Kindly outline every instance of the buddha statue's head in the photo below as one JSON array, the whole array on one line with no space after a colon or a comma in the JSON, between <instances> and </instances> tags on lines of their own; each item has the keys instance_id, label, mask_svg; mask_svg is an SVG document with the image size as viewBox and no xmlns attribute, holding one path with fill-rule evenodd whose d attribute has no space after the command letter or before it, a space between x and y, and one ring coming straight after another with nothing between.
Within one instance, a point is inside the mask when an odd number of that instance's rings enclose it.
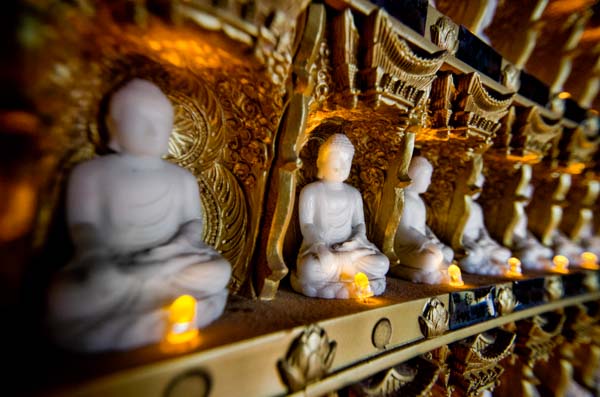
<instances>
[{"instance_id":1,"label":"buddha statue's head","mask_svg":"<svg viewBox=\"0 0 600 397\"><path fill-rule=\"evenodd\" d=\"M138 79L132 79L112 95L109 105L108 125L111 135L110 147L115 151L143 157L159 157L167 153L169 137L173 126L174 112L171 103L164 93L154 84L146 80Z\"/></svg>"},{"instance_id":2,"label":"buddha statue's head","mask_svg":"<svg viewBox=\"0 0 600 397\"><path fill-rule=\"evenodd\" d=\"M354 151L354 147L345 134L333 134L323 143L319 149L317 162L318 172L318 178L328 182L342 182L346 180L350 173Z\"/></svg>"},{"instance_id":3,"label":"buddha statue's head","mask_svg":"<svg viewBox=\"0 0 600 397\"><path fill-rule=\"evenodd\" d=\"M433 172L433 168L429 161L424 157L420 156L416 156L412 158L408 171L408 175L411 180L411 184L407 188L407 190L415 192L419 194L426 192L431 182L431 177Z\"/></svg>"}]
</instances>

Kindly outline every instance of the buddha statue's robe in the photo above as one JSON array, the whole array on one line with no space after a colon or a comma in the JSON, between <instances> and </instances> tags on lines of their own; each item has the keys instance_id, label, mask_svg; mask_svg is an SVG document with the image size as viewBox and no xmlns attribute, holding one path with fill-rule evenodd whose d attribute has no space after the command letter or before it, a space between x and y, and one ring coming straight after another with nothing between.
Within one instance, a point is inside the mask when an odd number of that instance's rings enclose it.
<instances>
[{"instance_id":1,"label":"buddha statue's robe","mask_svg":"<svg viewBox=\"0 0 600 397\"><path fill-rule=\"evenodd\" d=\"M515 229L513 236L513 250L516 257L518 257L525 269L536 270L541 270L549 268L552 264L551 260L553 256L553 252L552 249L541 244L532 233L527 230L527 225L528 221L527 216L523 214Z\"/></svg>"},{"instance_id":2,"label":"buddha statue's robe","mask_svg":"<svg viewBox=\"0 0 600 397\"><path fill-rule=\"evenodd\" d=\"M381 294L385 289L385 275L389 267L389 259L380 252L376 246L366 239L362 199L358 190L344 183L337 184L318 181L304 187L299 197L299 216L303 240L298 257L296 273L292 275L292 284L295 289L310 297L335 298L347 298L351 295L346 284L351 283L355 274L362 271L368 278L374 295Z\"/></svg>"},{"instance_id":3,"label":"buddha statue's robe","mask_svg":"<svg viewBox=\"0 0 600 397\"><path fill-rule=\"evenodd\" d=\"M511 252L507 248L503 247L490 237L485 226L482 209L478 203L473 202L471 208L471 212L463 233L463 246L466 252L464 257L459 262L461 267L465 272L477 274L490 275L503 275L508 269L507 261L511 256Z\"/></svg>"},{"instance_id":4,"label":"buddha statue's robe","mask_svg":"<svg viewBox=\"0 0 600 397\"><path fill-rule=\"evenodd\" d=\"M405 193L404 207L399 227L396 233L394 243L394 251L399 261L398 266L392 266L391 273L400 277L408 279L414 282L435 283L443 283L448 281L447 269L453 258L454 254L452 249L442 243L426 224L426 206L418 193L407 189Z\"/></svg>"},{"instance_id":5,"label":"buddha statue's robe","mask_svg":"<svg viewBox=\"0 0 600 397\"><path fill-rule=\"evenodd\" d=\"M203 226L197 180L186 170L160 159L142 159L120 154L114 154L97 158L79 165L74 170L70 179L67 202L68 222L76 250L74 259L56 275L51 285L49 299L50 326L56 341L66 348L83 351L131 348L160 341L166 330L169 304L180 295L190 294L197 299L196 325L200 327L210 323L222 313L227 297L227 286L231 273L230 264L201 240Z\"/></svg>"}]
</instances>

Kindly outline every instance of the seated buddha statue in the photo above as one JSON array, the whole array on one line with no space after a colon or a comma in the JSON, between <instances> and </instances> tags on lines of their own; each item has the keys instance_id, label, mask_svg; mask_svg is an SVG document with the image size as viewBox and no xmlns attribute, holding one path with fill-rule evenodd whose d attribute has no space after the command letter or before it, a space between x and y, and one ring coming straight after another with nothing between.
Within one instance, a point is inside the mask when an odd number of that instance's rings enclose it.
<instances>
[{"instance_id":1,"label":"seated buddha statue","mask_svg":"<svg viewBox=\"0 0 600 397\"><path fill-rule=\"evenodd\" d=\"M453 250L441 242L426 224L426 207L420 195L426 192L431 182L433 167L425 157L415 156L411 161L408 172L411 182L409 186L404 189L404 205L401 220L395 236L394 249L399 261L397 265L391 265L390 274L413 281L431 284L445 283L449 281L448 274L448 267L452 262L454 255Z\"/></svg>"},{"instance_id":2,"label":"seated buddha statue","mask_svg":"<svg viewBox=\"0 0 600 397\"><path fill-rule=\"evenodd\" d=\"M344 134L333 134L319 149L317 163L319 181L308 184L302 189L299 199L299 221L303 240L297 259L297 266L291 277L292 286L297 291L311 297L347 299L355 296L352 283L356 274L361 273L367 276L373 295L379 295L385 291L385 276L389 267L389 260L367 239L364 218L362 197L358 190L344 182L349 176L355 148Z\"/></svg>"},{"instance_id":3,"label":"seated buddha statue","mask_svg":"<svg viewBox=\"0 0 600 397\"><path fill-rule=\"evenodd\" d=\"M228 295L227 285L231 274L231 265L201 239L203 228L199 188L196 178L188 171L161 158L166 153L174 119L174 110L169 100L158 87L149 81L134 79L115 92L110 99L107 123L112 135L111 146L117 153L98 157L77 165L70 175L67 191L67 222L75 249L74 258L54 276L49 289L48 321L51 334L58 344L70 350L87 351L122 350L159 342L168 329L168 305L181 295L191 295L196 301L194 318L197 327L205 326L222 314Z\"/></svg>"},{"instance_id":4,"label":"seated buddha statue","mask_svg":"<svg viewBox=\"0 0 600 397\"><path fill-rule=\"evenodd\" d=\"M459 262L460 267L467 273L486 275L504 275L509 269L507 261L511 256L511 252L491 238L485 226L483 212L481 206L474 200L471 205L471 210L466 224L464 228L462 243L465 250L465 255ZM479 175L477 185L480 189L483 184L484 180L483 175ZM480 197L481 192L477 192L471 197L475 200Z\"/></svg>"},{"instance_id":5,"label":"seated buddha statue","mask_svg":"<svg viewBox=\"0 0 600 397\"><path fill-rule=\"evenodd\" d=\"M547 269L552 266L553 250L541 244L531 232L527 229L528 223L528 219L525 211L523 209L521 217L514 230L513 235L513 251L516 257L520 259L523 268L530 270L542 270ZM529 184L525 200L519 202L518 205L525 206L527 205L532 194L533 186Z\"/></svg>"}]
</instances>

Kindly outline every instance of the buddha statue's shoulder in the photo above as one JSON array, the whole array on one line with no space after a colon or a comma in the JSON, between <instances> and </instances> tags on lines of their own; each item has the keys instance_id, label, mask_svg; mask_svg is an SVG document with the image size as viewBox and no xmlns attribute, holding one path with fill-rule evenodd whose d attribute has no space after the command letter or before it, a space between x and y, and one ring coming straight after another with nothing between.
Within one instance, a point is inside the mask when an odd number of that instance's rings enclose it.
<instances>
[{"instance_id":1,"label":"buddha statue's shoulder","mask_svg":"<svg viewBox=\"0 0 600 397\"><path fill-rule=\"evenodd\" d=\"M324 193L323 192L324 182L323 182L319 180L314 182L313 182L306 185L302 188L301 193L302 196L307 197L316 195Z\"/></svg>"},{"instance_id":2,"label":"buddha statue's shoulder","mask_svg":"<svg viewBox=\"0 0 600 397\"><path fill-rule=\"evenodd\" d=\"M117 158L117 155L106 155L102 156L99 156L82 162L76 165L71 172L70 178L71 180L88 179L94 179L100 177L104 174L114 169Z\"/></svg>"},{"instance_id":3,"label":"buddha statue's shoulder","mask_svg":"<svg viewBox=\"0 0 600 397\"><path fill-rule=\"evenodd\" d=\"M362 200L362 196L359 190L353 186L347 183L344 183L344 191L355 200Z\"/></svg>"},{"instance_id":4,"label":"buddha statue's shoulder","mask_svg":"<svg viewBox=\"0 0 600 397\"><path fill-rule=\"evenodd\" d=\"M178 165L165 160L163 160L164 167L167 172L188 182L192 182L197 183L196 178L192 172L185 168Z\"/></svg>"}]
</instances>

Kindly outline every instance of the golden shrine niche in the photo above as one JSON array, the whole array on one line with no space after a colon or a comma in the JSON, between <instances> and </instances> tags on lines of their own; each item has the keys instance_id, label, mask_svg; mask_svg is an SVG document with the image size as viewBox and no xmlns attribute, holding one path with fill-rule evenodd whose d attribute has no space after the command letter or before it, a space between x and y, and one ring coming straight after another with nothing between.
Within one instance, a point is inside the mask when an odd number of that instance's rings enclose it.
<instances>
[{"instance_id":1,"label":"golden shrine niche","mask_svg":"<svg viewBox=\"0 0 600 397\"><path fill-rule=\"evenodd\" d=\"M107 99L125 81L138 76L156 83L173 103L176 115L167 159L192 171L200 185L205 228L202 238L233 264L230 302L222 321L202 331L203 345L181 358L147 350L124 361L125 371L156 359L156 370L118 378L134 390L168 394L195 380L199 395L284 394L288 393L370 395L479 395L486 390L498 395L536 395L540 390L560 395L573 380L591 389L599 387L594 377L600 351L599 277L593 272L581 273L580 289L573 293L572 276L536 275L539 302L528 307L523 291L536 288L503 278L466 276L465 287L421 286L390 278L388 293L373 300L336 306L295 296L287 286L286 275L294 268L301 239L297 209L300 189L316 179L317 148L333 133L345 134L357 150L348 182L362 193L368 237L395 263L394 241L404 204L404 188L409 185L408 168L413 155L425 156L434 167L431 187L423 197L427 206L428 226L461 257L465 252L462 237L477 192L491 237L510 248L516 224L528 216L528 229L548 247L559 231L576 243L584 227L600 234L599 166L597 116L589 111L584 121L569 120L560 93L574 54L565 41L576 33L584 16L579 15L553 36L560 36L559 60L543 76L552 82L547 104L536 103L521 94L522 77L538 36L550 29L535 22L554 18L542 13L548 2L526 2L527 23L508 29L497 25L512 14L513 5L501 3L495 11L498 18L485 29L495 49L506 49L498 78L492 78L458 58L460 22L478 30L493 12L481 0L458 4L439 0L437 10L429 5L424 34L417 34L383 8L364 0L295 1L284 4L273 1L152 1L33 3L34 35L24 48L28 76L24 94L33 101L33 113L47 142L43 172L52 176L42 185L32 247L37 259L32 266L59 267L71 253L64 228L64 189L69 171L80 162L108 152ZM450 301L457 295L487 288L486 320L460 325ZM113 377L88 393L121 387ZM502 36L524 38L513 47ZM239 377L240 385L231 385L231 376Z\"/></svg>"},{"instance_id":2,"label":"golden shrine niche","mask_svg":"<svg viewBox=\"0 0 600 397\"><path fill-rule=\"evenodd\" d=\"M40 245L46 239L64 182L64 177L73 165L98 153L106 153L108 133L104 124L107 97L123 82L135 76L154 81L169 97L175 105L175 126L169 147L168 159L192 171L197 178L202 192L203 211L206 221L203 239L218 250L234 265L231 290L253 294L249 276L255 244L259 231L262 202L271 163L276 131L283 108L281 93L285 83L259 62L250 50L259 51L263 43L258 39L253 43L240 43L212 32L202 32L188 24L175 27L148 15L143 26L119 23L115 19L119 11L100 5L93 17L83 18L73 10L63 10L53 17L60 19L77 19L45 37L44 45L61 50L32 54L44 61L33 76L30 89L32 96L40 99L38 104L43 116L49 119L49 135L54 138L53 156L56 160L57 177L44 198L37 239ZM77 55L85 50L85 58ZM52 100L45 99L54 94Z\"/></svg>"}]
</instances>

